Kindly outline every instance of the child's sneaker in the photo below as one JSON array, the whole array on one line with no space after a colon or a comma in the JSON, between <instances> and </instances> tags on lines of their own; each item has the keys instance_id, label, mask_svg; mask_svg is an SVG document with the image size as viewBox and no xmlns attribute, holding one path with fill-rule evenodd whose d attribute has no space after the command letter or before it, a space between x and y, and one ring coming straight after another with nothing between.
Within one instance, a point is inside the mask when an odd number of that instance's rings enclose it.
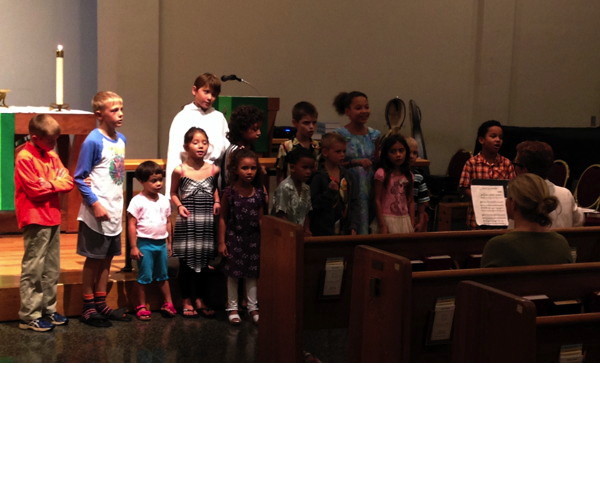
<instances>
[{"instance_id":1,"label":"child's sneaker","mask_svg":"<svg viewBox=\"0 0 600 500\"><path fill-rule=\"evenodd\" d=\"M41 318L30 321L31 322L20 321L19 326L20 329L26 330L28 329L39 332L45 332L50 331L54 329L54 325L50 322L42 318Z\"/></svg>"},{"instance_id":2,"label":"child's sneaker","mask_svg":"<svg viewBox=\"0 0 600 500\"><path fill-rule=\"evenodd\" d=\"M68 318L56 312L53 313L47 317L48 321L53 325L58 326L66 325L69 321Z\"/></svg>"}]
</instances>

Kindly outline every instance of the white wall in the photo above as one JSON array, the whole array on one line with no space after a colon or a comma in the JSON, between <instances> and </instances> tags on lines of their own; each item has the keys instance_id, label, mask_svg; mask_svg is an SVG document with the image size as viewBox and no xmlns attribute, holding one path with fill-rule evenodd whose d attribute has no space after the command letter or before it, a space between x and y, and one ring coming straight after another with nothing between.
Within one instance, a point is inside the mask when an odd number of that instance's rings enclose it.
<instances>
[{"instance_id":1,"label":"white wall","mask_svg":"<svg viewBox=\"0 0 600 500\"><path fill-rule=\"evenodd\" d=\"M7 99L7 104L17 106L46 106L55 101L55 54L57 45L62 44L65 48L64 76L64 100L74 109L90 110L90 99L96 90L96 56L97 50L96 27L96 2L88 0L54 0L50 2L41 0L0 0L0 14L2 18L0 61L0 88L12 89Z\"/></svg>"}]
</instances>

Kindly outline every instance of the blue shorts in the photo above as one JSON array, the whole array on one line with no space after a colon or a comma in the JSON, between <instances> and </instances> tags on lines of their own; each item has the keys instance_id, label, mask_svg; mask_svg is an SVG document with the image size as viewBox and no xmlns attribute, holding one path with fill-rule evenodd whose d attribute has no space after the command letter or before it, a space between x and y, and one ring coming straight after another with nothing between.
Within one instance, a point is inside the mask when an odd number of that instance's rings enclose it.
<instances>
[{"instance_id":1,"label":"blue shorts","mask_svg":"<svg viewBox=\"0 0 600 500\"><path fill-rule=\"evenodd\" d=\"M167 247L165 239L157 240L145 238L137 238L137 244L138 248L143 255L138 262L138 275L137 282L141 284L148 284L154 281L164 281L169 279L167 261Z\"/></svg>"}]
</instances>

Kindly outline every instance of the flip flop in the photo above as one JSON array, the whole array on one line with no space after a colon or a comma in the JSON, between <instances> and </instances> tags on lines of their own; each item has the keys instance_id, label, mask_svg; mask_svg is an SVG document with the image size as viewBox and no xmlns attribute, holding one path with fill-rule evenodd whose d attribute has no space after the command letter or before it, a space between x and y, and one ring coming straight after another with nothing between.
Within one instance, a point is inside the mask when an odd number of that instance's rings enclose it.
<instances>
[{"instance_id":1,"label":"flip flop","mask_svg":"<svg viewBox=\"0 0 600 500\"><path fill-rule=\"evenodd\" d=\"M90 326L102 328L111 327L112 325L111 321L104 316L97 312L95 312L90 315L86 317L82 315L79 319L82 323Z\"/></svg>"},{"instance_id":2,"label":"flip flop","mask_svg":"<svg viewBox=\"0 0 600 500\"><path fill-rule=\"evenodd\" d=\"M182 311L182 316L185 318L197 318L198 316L198 314L196 310L192 308L183 308Z\"/></svg>"},{"instance_id":3,"label":"flip flop","mask_svg":"<svg viewBox=\"0 0 600 500\"><path fill-rule=\"evenodd\" d=\"M109 320L121 322L130 322L133 318L127 314L125 308L120 308L118 309L113 309L110 313L106 315L101 315L105 318Z\"/></svg>"}]
</instances>

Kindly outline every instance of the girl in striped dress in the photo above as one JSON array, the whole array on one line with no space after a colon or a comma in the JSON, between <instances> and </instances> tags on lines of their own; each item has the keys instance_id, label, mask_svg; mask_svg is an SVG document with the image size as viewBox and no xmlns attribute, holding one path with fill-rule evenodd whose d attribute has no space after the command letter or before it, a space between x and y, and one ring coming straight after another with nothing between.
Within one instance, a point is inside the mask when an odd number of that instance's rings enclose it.
<instances>
[{"instance_id":1,"label":"girl in striped dress","mask_svg":"<svg viewBox=\"0 0 600 500\"><path fill-rule=\"evenodd\" d=\"M218 167L204 160L210 145L206 133L201 128L193 127L186 132L184 139L184 148L187 154L186 162L175 168L172 175L171 188L171 199L177 212L173 242L173 254L180 259L179 281L183 305L182 313L184 317L197 317L199 313L206 317L214 317L215 311L206 304L213 273L208 263L216 257L214 238L214 216L219 214L220 203L215 180L219 171Z\"/></svg>"}]
</instances>

